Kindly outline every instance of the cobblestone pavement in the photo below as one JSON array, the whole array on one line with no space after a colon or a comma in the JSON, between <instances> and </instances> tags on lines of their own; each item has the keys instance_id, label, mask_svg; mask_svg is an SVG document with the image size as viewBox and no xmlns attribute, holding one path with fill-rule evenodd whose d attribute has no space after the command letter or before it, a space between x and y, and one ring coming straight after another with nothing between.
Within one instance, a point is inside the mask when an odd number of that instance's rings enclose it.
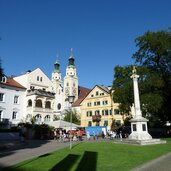
<instances>
[{"instance_id":1,"label":"cobblestone pavement","mask_svg":"<svg viewBox=\"0 0 171 171\"><path fill-rule=\"evenodd\" d=\"M69 142L58 142L55 140L31 140L26 143L10 142L12 143L6 144L8 147L8 149L3 150L1 145L0 152L0 169L4 168L5 167L13 165L22 161L30 159L44 154L49 153L54 151L68 146L69 149ZM171 153L169 153L152 161L137 167L137 168L132 169L131 171L171 171ZM73 142L73 147L75 143L80 143L78 142Z\"/></svg>"}]
</instances>

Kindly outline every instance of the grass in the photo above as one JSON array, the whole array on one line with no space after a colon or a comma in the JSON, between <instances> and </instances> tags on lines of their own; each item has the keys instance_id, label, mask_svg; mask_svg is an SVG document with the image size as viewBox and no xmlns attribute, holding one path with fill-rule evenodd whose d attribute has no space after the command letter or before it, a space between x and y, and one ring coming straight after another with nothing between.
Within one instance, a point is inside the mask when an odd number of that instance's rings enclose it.
<instances>
[{"instance_id":1,"label":"grass","mask_svg":"<svg viewBox=\"0 0 171 171\"><path fill-rule=\"evenodd\" d=\"M85 171L89 170L94 171L114 171L112 170L121 171L125 171L129 170L149 161L154 159L171 151L171 139L167 139L167 143L163 144L143 146L136 145L120 144L116 144L112 142L86 142L75 145L71 151L68 147L54 152L52 153L48 153L44 155L20 163L8 168L4 168L3 171L9 170L16 171L49 171Z\"/></svg>"}]
</instances>

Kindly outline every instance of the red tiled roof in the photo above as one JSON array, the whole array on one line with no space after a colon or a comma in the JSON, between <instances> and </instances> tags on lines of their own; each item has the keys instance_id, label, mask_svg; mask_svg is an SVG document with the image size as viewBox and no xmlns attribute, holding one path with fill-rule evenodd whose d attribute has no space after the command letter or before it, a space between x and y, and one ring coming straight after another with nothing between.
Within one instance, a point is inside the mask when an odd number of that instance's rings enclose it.
<instances>
[{"instance_id":1,"label":"red tiled roof","mask_svg":"<svg viewBox=\"0 0 171 171\"><path fill-rule=\"evenodd\" d=\"M88 94L91 90L87 88L79 86L78 89L78 99L74 102L72 106L75 107L80 105L80 104Z\"/></svg>"},{"instance_id":2,"label":"red tiled roof","mask_svg":"<svg viewBox=\"0 0 171 171\"><path fill-rule=\"evenodd\" d=\"M0 82L0 84L6 85L7 86L19 88L23 89L27 89L24 87L12 78L7 78L7 81L5 82Z\"/></svg>"}]
</instances>

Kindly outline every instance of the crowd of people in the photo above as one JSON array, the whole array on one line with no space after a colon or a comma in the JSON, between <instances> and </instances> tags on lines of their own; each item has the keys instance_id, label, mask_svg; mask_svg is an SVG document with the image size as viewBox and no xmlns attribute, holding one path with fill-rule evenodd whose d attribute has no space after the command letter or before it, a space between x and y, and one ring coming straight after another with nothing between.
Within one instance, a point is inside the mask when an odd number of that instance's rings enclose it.
<instances>
[{"instance_id":1,"label":"crowd of people","mask_svg":"<svg viewBox=\"0 0 171 171\"><path fill-rule=\"evenodd\" d=\"M61 142L69 141L70 137L72 140L73 141L81 141L83 140L83 136L84 130L72 130L66 131L65 129L59 128L55 128L53 131L53 136L54 140L57 140Z\"/></svg>"},{"instance_id":2,"label":"crowd of people","mask_svg":"<svg viewBox=\"0 0 171 171\"><path fill-rule=\"evenodd\" d=\"M124 133L124 131L120 130L120 129L112 131L113 130L104 131L98 132L100 131L93 131L93 136L91 132L91 136L89 131L81 130L83 129L77 130L70 130L66 131L65 129L59 128L55 128L53 131L53 138L54 140L58 140L60 142L65 142L70 140L71 137L72 141L82 141L83 139L85 140L89 140L93 139L94 140L98 140L99 138L99 137L103 139L111 139L118 138L122 139L123 138L127 138L129 134L128 133Z\"/></svg>"}]
</instances>

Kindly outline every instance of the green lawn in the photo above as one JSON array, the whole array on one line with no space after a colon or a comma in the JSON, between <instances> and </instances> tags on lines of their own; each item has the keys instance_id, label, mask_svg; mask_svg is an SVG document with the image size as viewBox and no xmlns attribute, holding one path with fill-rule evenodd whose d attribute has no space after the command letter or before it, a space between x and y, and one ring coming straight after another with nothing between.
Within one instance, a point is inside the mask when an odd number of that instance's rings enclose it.
<instances>
[{"instance_id":1,"label":"green lawn","mask_svg":"<svg viewBox=\"0 0 171 171\"><path fill-rule=\"evenodd\" d=\"M89 171L87 170L96 171L125 171L135 167L169 152L171 152L171 139L167 139L167 144L152 145L144 146L134 145L120 144L116 144L112 142L86 142L74 145L72 150L69 150L69 147L50 153L38 157L31 160L25 161L14 166L9 168L4 169L2 170L23 171L52 171Z\"/></svg>"}]
</instances>

